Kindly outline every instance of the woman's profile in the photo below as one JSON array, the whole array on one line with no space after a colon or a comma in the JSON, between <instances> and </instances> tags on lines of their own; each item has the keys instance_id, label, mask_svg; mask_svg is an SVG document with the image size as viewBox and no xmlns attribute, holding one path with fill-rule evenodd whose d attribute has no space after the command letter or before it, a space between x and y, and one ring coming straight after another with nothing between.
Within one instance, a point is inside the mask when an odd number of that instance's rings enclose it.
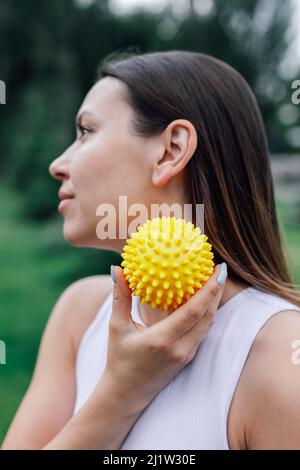
<instances>
[{"instance_id":1,"label":"woman's profile","mask_svg":"<svg viewBox=\"0 0 300 470\"><path fill-rule=\"evenodd\" d=\"M290 274L281 228L277 217L266 135L260 111L253 93L243 77L228 64L205 54L174 50L174 51L108 56L101 64L98 78L84 99L76 118L77 135L75 141L49 166L51 176L61 182L59 211L64 219L64 237L71 245L122 252L126 239L118 237L100 238L96 233L98 204L110 204L116 208L117 234L122 209L118 203L120 195L127 195L127 205L142 203L150 211L151 204L204 204L205 233L213 247L216 267L211 278L189 301L171 314L140 303L138 297L132 296L120 267L114 267L112 276L92 276L75 282L62 293L51 314L43 335L32 380L5 438L1 449L300 449L300 365L295 354L300 338L300 293ZM135 217L126 215L128 224Z\"/></svg>"}]
</instances>

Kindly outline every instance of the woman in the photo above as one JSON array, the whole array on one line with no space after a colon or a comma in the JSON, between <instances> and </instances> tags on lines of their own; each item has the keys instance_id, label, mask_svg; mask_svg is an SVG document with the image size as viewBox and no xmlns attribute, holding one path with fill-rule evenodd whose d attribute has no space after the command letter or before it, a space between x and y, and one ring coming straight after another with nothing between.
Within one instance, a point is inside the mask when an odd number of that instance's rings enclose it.
<instances>
[{"instance_id":1,"label":"woman","mask_svg":"<svg viewBox=\"0 0 300 470\"><path fill-rule=\"evenodd\" d=\"M99 238L96 232L97 208L100 203L110 203L120 211L117 200L120 194L128 196L128 205L139 201L149 208L154 203L204 204L205 232L213 246L217 266L209 282L171 315L141 303L131 294L120 267L113 269L114 285L108 276L95 276L75 282L62 294L52 313L43 337L32 381L3 443L3 448L86 449L300 449L300 369L298 352L300 336L300 294L292 283L284 255L275 207L268 151L263 122L255 99L248 85L239 73L223 62L203 54L181 51L107 58L102 64L100 77L84 99L77 118L77 140L49 166L51 175L61 181L59 210L64 218L64 237L73 245L122 251L125 240L121 238Z\"/></svg>"}]
</instances>

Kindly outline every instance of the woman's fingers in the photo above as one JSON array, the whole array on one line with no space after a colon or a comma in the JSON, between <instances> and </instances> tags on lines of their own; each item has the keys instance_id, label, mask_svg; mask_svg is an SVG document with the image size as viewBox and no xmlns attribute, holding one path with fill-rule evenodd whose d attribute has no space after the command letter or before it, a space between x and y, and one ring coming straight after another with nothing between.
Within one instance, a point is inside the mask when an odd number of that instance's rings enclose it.
<instances>
[{"instance_id":1,"label":"woman's fingers","mask_svg":"<svg viewBox=\"0 0 300 470\"><path fill-rule=\"evenodd\" d=\"M188 331L202 318L210 305L214 301L219 297L221 297L224 287L227 271L226 262L216 266L213 274L207 283L200 289L184 304L166 318L151 327L156 330L156 334L168 344L171 345L178 341ZM217 281L219 275L224 282L220 285ZM205 316L203 321L205 322Z\"/></svg>"},{"instance_id":2,"label":"woman's fingers","mask_svg":"<svg viewBox=\"0 0 300 470\"><path fill-rule=\"evenodd\" d=\"M118 266L111 266L111 272L114 283L113 294L112 313L110 319L110 325L114 326L116 329L122 326L128 328L132 321L131 316L132 301L131 292L129 288L123 272L122 268Z\"/></svg>"},{"instance_id":3,"label":"woman's fingers","mask_svg":"<svg viewBox=\"0 0 300 470\"><path fill-rule=\"evenodd\" d=\"M203 339L206 335L214 320L216 309L217 311L223 293L222 289L217 296L216 299L211 302L206 311L198 322L184 335L175 343L174 348L186 364L190 362L194 357Z\"/></svg>"}]
</instances>

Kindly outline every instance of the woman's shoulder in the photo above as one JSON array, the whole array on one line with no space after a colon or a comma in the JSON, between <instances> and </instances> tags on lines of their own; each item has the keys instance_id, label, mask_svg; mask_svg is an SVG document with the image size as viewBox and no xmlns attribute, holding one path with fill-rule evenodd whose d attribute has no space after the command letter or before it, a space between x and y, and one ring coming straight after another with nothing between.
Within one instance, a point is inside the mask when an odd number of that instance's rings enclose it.
<instances>
[{"instance_id":1,"label":"woman's shoulder","mask_svg":"<svg viewBox=\"0 0 300 470\"><path fill-rule=\"evenodd\" d=\"M110 275L95 275L79 279L66 288L61 297L62 299L61 303L64 304L64 313L72 325L72 339L74 348L76 354L81 340L86 330L95 317L101 306L106 298L113 289L113 282Z\"/></svg>"},{"instance_id":2,"label":"woman's shoulder","mask_svg":"<svg viewBox=\"0 0 300 470\"><path fill-rule=\"evenodd\" d=\"M300 448L300 312L292 309L279 312L268 319L255 338L239 381L235 394L231 411L232 447L248 448L253 449ZM235 428L239 428L237 432L233 432Z\"/></svg>"}]
</instances>

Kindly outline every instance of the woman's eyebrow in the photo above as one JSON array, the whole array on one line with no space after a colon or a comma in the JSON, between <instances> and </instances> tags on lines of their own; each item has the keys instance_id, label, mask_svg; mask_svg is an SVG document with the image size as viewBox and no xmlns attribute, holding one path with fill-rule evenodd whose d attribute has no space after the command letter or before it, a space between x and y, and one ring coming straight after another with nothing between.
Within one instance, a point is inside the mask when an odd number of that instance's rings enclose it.
<instances>
[{"instance_id":1,"label":"woman's eyebrow","mask_svg":"<svg viewBox=\"0 0 300 470\"><path fill-rule=\"evenodd\" d=\"M78 124L80 123L82 118L85 114L89 115L93 117L93 114L91 112L87 111L82 111L81 113L77 115L75 119L75 123Z\"/></svg>"}]
</instances>

